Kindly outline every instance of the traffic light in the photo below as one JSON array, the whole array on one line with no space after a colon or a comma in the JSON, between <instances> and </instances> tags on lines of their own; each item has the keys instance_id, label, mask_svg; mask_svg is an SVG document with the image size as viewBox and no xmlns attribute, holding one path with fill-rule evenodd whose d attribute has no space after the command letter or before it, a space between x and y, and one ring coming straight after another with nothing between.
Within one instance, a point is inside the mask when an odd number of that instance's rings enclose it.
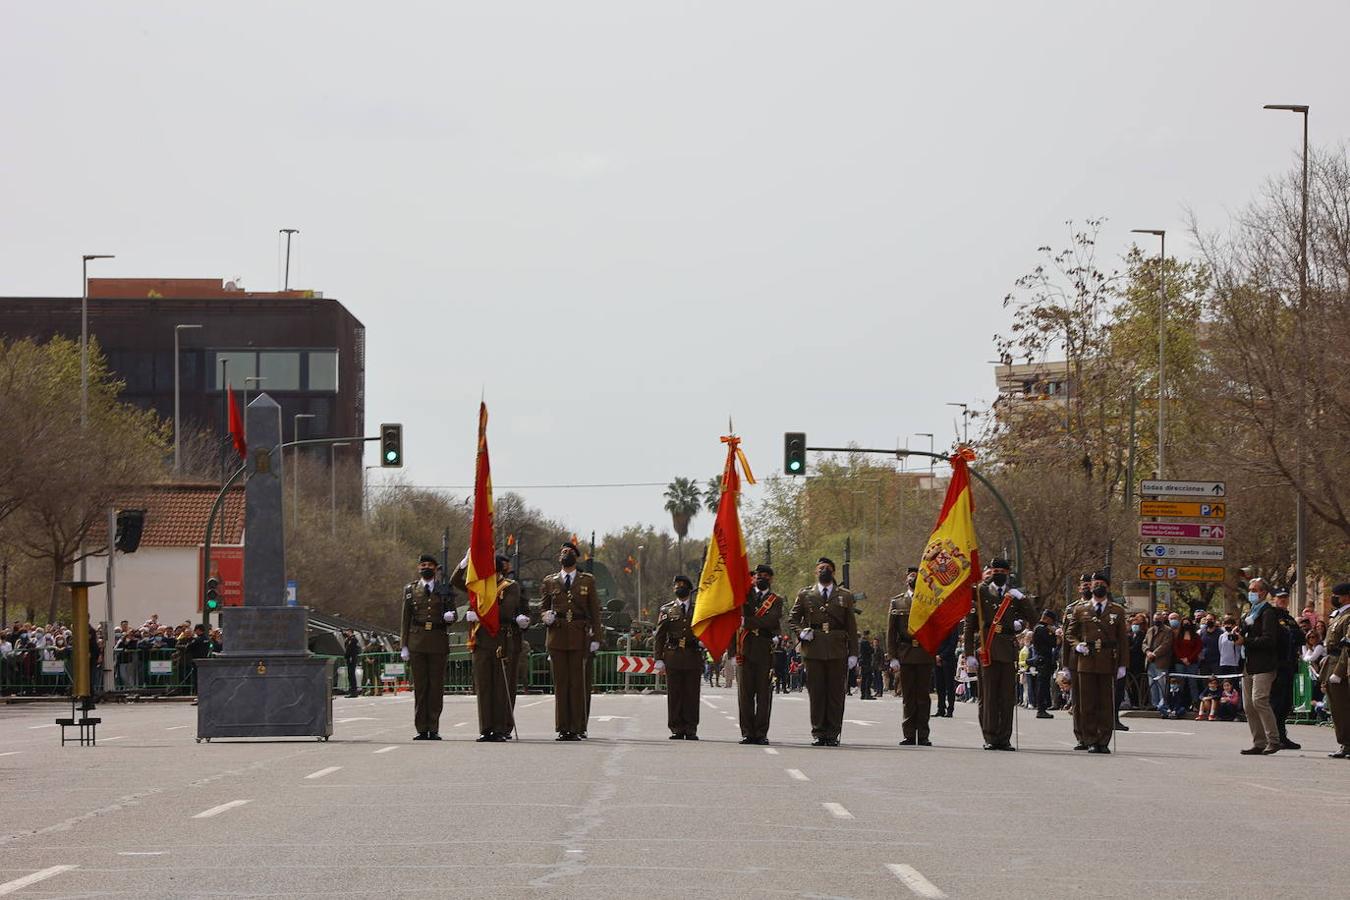
<instances>
[{"instance_id":1,"label":"traffic light","mask_svg":"<svg viewBox=\"0 0 1350 900\"><path fill-rule=\"evenodd\" d=\"M784 473L791 476L806 474L806 434L799 432L789 432L785 434L784 451Z\"/></svg>"},{"instance_id":2,"label":"traffic light","mask_svg":"<svg viewBox=\"0 0 1350 900\"><path fill-rule=\"evenodd\" d=\"M221 600L219 592L220 580L215 577L211 577L206 580L205 602L204 600L205 609L208 613L218 611L221 607Z\"/></svg>"},{"instance_id":3,"label":"traffic light","mask_svg":"<svg viewBox=\"0 0 1350 900\"><path fill-rule=\"evenodd\" d=\"M144 523L145 509L128 509L118 511L116 515L116 529L114 545L117 550L126 553L132 553L136 551L141 540Z\"/></svg>"},{"instance_id":4,"label":"traffic light","mask_svg":"<svg viewBox=\"0 0 1350 900\"><path fill-rule=\"evenodd\" d=\"M385 423L380 426L380 467L402 467L403 462L402 449L402 424Z\"/></svg>"}]
</instances>

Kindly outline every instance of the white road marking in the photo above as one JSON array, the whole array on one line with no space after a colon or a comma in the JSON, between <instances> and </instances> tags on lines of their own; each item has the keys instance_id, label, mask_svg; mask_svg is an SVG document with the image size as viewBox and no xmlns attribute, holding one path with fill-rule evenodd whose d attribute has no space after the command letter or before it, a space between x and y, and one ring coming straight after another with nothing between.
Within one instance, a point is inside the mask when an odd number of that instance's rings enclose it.
<instances>
[{"instance_id":1,"label":"white road marking","mask_svg":"<svg viewBox=\"0 0 1350 900\"><path fill-rule=\"evenodd\" d=\"M832 802L823 802L822 806L833 816L840 819L854 819L853 814L840 804Z\"/></svg>"},{"instance_id":2,"label":"white road marking","mask_svg":"<svg viewBox=\"0 0 1350 900\"><path fill-rule=\"evenodd\" d=\"M705 704L710 708L716 710L718 709L717 705L707 698L701 698L701 702Z\"/></svg>"},{"instance_id":3,"label":"white road marking","mask_svg":"<svg viewBox=\"0 0 1350 900\"><path fill-rule=\"evenodd\" d=\"M379 721L375 718L371 717L347 717L347 718L336 719L336 724L343 724L358 721Z\"/></svg>"},{"instance_id":4,"label":"white road marking","mask_svg":"<svg viewBox=\"0 0 1350 900\"><path fill-rule=\"evenodd\" d=\"M524 709L539 705L540 705L549 701L546 699L541 699L529 703L519 704L518 708Z\"/></svg>"},{"instance_id":5,"label":"white road marking","mask_svg":"<svg viewBox=\"0 0 1350 900\"><path fill-rule=\"evenodd\" d=\"M467 722L457 722L459 723L455 723L452 727L461 727L467 724Z\"/></svg>"},{"instance_id":6,"label":"white road marking","mask_svg":"<svg viewBox=\"0 0 1350 900\"><path fill-rule=\"evenodd\" d=\"M28 726L29 730L33 730L45 728L51 728L58 727L56 723L52 723L46 724L32 726Z\"/></svg>"},{"instance_id":7,"label":"white road marking","mask_svg":"<svg viewBox=\"0 0 1350 900\"><path fill-rule=\"evenodd\" d=\"M603 715L605 716L592 716L591 719L598 722L608 722L620 719L629 720L633 718L629 716Z\"/></svg>"},{"instance_id":8,"label":"white road marking","mask_svg":"<svg viewBox=\"0 0 1350 900\"><path fill-rule=\"evenodd\" d=\"M0 884L0 895L7 895L18 891L26 887L78 867L74 865L57 865L38 871L26 876Z\"/></svg>"},{"instance_id":9,"label":"white road marking","mask_svg":"<svg viewBox=\"0 0 1350 900\"><path fill-rule=\"evenodd\" d=\"M175 726L171 726L166 728L165 730L177 730L184 729L192 727L191 725L179 725Z\"/></svg>"},{"instance_id":10,"label":"white road marking","mask_svg":"<svg viewBox=\"0 0 1350 900\"><path fill-rule=\"evenodd\" d=\"M103 739L104 742L109 742L113 741L124 740L126 736L116 736L112 737L108 737Z\"/></svg>"},{"instance_id":11,"label":"white road marking","mask_svg":"<svg viewBox=\"0 0 1350 900\"><path fill-rule=\"evenodd\" d=\"M1180 735L1191 736L1195 734L1192 732L1170 731L1135 731L1134 734L1151 735Z\"/></svg>"},{"instance_id":12,"label":"white road marking","mask_svg":"<svg viewBox=\"0 0 1350 900\"><path fill-rule=\"evenodd\" d=\"M872 721L860 720L845 719L844 722L868 727L877 725L881 723Z\"/></svg>"},{"instance_id":13,"label":"white road marking","mask_svg":"<svg viewBox=\"0 0 1350 900\"><path fill-rule=\"evenodd\" d=\"M305 776L305 778L311 780L320 778L338 771L343 767L340 766L332 766L317 771Z\"/></svg>"},{"instance_id":14,"label":"white road marking","mask_svg":"<svg viewBox=\"0 0 1350 900\"><path fill-rule=\"evenodd\" d=\"M764 750L765 753L771 755L778 755L779 751L775 748L769 747L765 747Z\"/></svg>"},{"instance_id":15,"label":"white road marking","mask_svg":"<svg viewBox=\"0 0 1350 900\"><path fill-rule=\"evenodd\" d=\"M122 856L150 856L167 855L168 851L119 851L117 855Z\"/></svg>"},{"instance_id":16,"label":"white road marking","mask_svg":"<svg viewBox=\"0 0 1350 900\"><path fill-rule=\"evenodd\" d=\"M9 751L7 752L0 752L0 757L15 755L23 751Z\"/></svg>"},{"instance_id":17,"label":"white road marking","mask_svg":"<svg viewBox=\"0 0 1350 900\"><path fill-rule=\"evenodd\" d=\"M1162 763L1156 760L1151 759L1142 757L1136 757L1139 761L1151 764L1158 765L1162 765Z\"/></svg>"},{"instance_id":18,"label":"white road marking","mask_svg":"<svg viewBox=\"0 0 1350 900\"><path fill-rule=\"evenodd\" d=\"M213 817L229 810L246 804L253 801L245 799L243 800L234 800L206 810L193 816L194 819L201 819Z\"/></svg>"},{"instance_id":19,"label":"white road marking","mask_svg":"<svg viewBox=\"0 0 1350 900\"><path fill-rule=\"evenodd\" d=\"M395 750L399 748L399 745L391 745L374 751L375 754L380 754L390 752Z\"/></svg>"},{"instance_id":20,"label":"white road marking","mask_svg":"<svg viewBox=\"0 0 1350 900\"><path fill-rule=\"evenodd\" d=\"M947 896L919 872L911 866L903 864L887 864L887 869L917 896L938 900Z\"/></svg>"},{"instance_id":21,"label":"white road marking","mask_svg":"<svg viewBox=\"0 0 1350 900\"><path fill-rule=\"evenodd\" d=\"M1259 784L1247 782L1241 782L1245 786L1260 789L1272 792L1280 792L1280 789Z\"/></svg>"},{"instance_id":22,"label":"white road marking","mask_svg":"<svg viewBox=\"0 0 1350 900\"><path fill-rule=\"evenodd\" d=\"M808 781L810 780L800 769L790 768L785 770L786 772L792 779L800 781Z\"/></svg>"}]
</instances>

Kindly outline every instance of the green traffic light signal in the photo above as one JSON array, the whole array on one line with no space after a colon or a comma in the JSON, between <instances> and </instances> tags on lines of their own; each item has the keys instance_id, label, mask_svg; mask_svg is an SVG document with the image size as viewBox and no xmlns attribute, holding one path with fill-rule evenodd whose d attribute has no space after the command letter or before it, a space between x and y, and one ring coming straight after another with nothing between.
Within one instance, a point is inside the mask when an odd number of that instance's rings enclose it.
<instances>
[{"instance_id":1,"label":"green traffic light signal","mask_svg":"<svg viewBox=\"0 0 1350 900\"><path fill-rule=\"evenodd\" d=\"M208 612L213 612L219 610L221 606L221 601L219 593L219 588L220 582L218 578L212 577L206 581L205 603L205 607Z\"/></svg>"},{"instance_id":2,"label":"green traffic light signal","mask_svg":"<svg viewBox=\"0 0 1350 900\"><path fill-rule=\"evenodd\" d=\"M804 475L806 467L806 433L790 432L785 434L784 449L784 470L786 475Z\"/></svg>"},{"instance_id":3,"label":"green traffic light signal","mask_svg":"<svg viewBox=\"0 0 1350 900\"><path fill-rule=\"evenodd\" d=\"M402 425L395 423L385 423L380 426L381 456L381 467L402 467Z\"/></svg>"}]
</instances>

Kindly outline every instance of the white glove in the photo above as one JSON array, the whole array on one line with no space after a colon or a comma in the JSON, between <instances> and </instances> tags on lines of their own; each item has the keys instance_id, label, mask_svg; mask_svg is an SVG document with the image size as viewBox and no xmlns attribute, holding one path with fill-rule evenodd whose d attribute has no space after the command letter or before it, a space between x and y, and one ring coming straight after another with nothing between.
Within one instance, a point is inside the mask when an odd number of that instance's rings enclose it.
<instances>
[{"instance_id":1,"label":"white glove","mask_svg":"<svg viewBox=\"0 0 1350 900\"><path fill-rule=\"evenodd\" d=\"M1329 683L1336 684L1340 684L1342 680L1338 674L1331 674L1328 679Z\"/></svg>"},{"instance_id":2,"label":"white glove","mask_svg":"<svg viewBox=\"0 0 1350 900\"><path fill-rule=\"evenodd\" d=\"M552 610L547 610L542 613L541 618L543 622L546 626L552 626L556 620L556 613Z\"/></svg>"},{"instance_id":3,"label":"white glove","mask_svg":"<svg viewBox=\"0 0 1350 900\"><path fill-rule=\"evenodd\" d=\"M443 616L443 620L447 623L453 623L456 618L456 612L453 610L447 610ZM476 621L476 616L471 610L468 615L474 617L469 619L469 621Z\"/></svg>"},{"instance_id":4,"label":"white glove","mask_svg":"<svg viewBox=\"0 0 1350 900\"><path fill-rule=\"evenodd\" d=\"M799 633L799 637L801 641L806 642L813 640L814 634L813 629L809 628L802 629Z\"/></svg>"},{"instance_id":5,"label":"white glove","mask_svg":"<svg viewBox=\"0 0 1350 900\"><path fill-rule=\"evenodd\" d=\"M1025 595L1017 588L1014 588L1007 591L1007 594L1015 599L1023 599Z\"/></svg>"},{"instance_id":6,"label":"white glove","mask_svg":"<svg viewBox=\"0 0 1350 900\"><path fill-rule=\"evenodd\" d=\"M771 640L771 646L775 648L779 646L780 639L776 634Z\"/></svg>"},{"instance_id":7,"label":"white glove","mask_svg":"<svg viewBox=\"0 0 1350 900\"><path fill-rule=\"evenodd\" d=\"M662 674L665 672L666 666L665 662L661 660L657 660L654 664L654 669L657 674Z\"/></svg>"},{"instance_id":8,"label":"white glove","mask_svg":"<svg viewBox=\"0 0 1350 900\"><path fill-rule=\"evenodd\" d=\"M1076 652L1080 654L1085 655L1089 653L1089 649L1088 645L1084 642L1080 642L1074 648Z\"/></svg>"},{"instance_id":9,"label":"white glove","mask_svg":"<svg viewBox=\"0 0 1350 900\"><path fill-rule=\"evenodd\" d=\"M477 613L471 609L466 612L465 619L468 623L475 623L479 621ZM452 619L447 617L446 622L452 621ZM453 613L447 613L447 616L453 616Z\"/></svg>"},{"instance_id":10,"label":"white glove","mask_svg":"<svg viewBox=\"0 0 1350 900\"><path fill-rule=\"evenodd\" d=\"M889 663L889 668L893 671L898 671L900 667L899 661L895 659L891 659Z\"/></svg>"},{"instance_id":11,"label":"white glove","mask_svg":"<svg viewBox=\"0 0 1350 900\"><path fill-rule=\"evenodd\" d=\"M515 619L517 625L521 628L527 628L529 624L529 617L523 614L517 616Z\"/></svg>"},{"instance_id":12,"label":"white glove","mask_svg":"<svg viewBox=\"0 0 1350 900\"><path fill-rule=\"evenodd\" d=\"M1025 625L1024 620L1016 619L1013 624L1013 629L1015 632L1019 632L1023 630Z\"/></svg>"},{"instance_id":13,"label":"white glove","mask_svg":"<svg viewBox=\"0 0 1350 900\"><path fill-rule=\"evenodd\" d=\"M1126 669L1123 665L1117 668L1116 679L1118 680L1124 678L1126 673Z\"/></svg>"},{"instance_id":14,"label":"white glove","mask_svg":"<svg viewBox=\"0 0 1350 900\"><path fill-rule=\"evenodd\" d=\"M848 663L847 668L851 670L857 667L858 661L857 656L850 656L847 661Z\"/></svg>"},{"instance_id":15,"label":"white glove","mask_svg":"<svg viewBox=\"0 0 1350 900\"><path fill-rule=\"evenodd\" d=\"M598 642L592 641L589 646L590 652L594 653L598 651L600 646Z\"/></svg>"},{"instance_id":16,"label":"white glove","mask_svg":"<svg viewBox=\"0 0 1350 900\"><path fill-rule=\"evenodd\" d=\"M410 659L410 652L408 648L405 647L401 649L400 654L401 659L406 662Z\"/></svg>"}]
</instances>

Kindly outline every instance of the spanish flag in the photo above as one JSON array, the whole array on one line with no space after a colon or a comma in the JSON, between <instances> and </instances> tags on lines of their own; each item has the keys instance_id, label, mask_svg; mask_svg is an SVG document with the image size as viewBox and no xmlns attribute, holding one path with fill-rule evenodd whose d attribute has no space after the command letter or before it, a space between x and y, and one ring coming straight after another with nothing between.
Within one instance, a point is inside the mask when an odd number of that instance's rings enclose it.
<instances>
[{"instance_id":1,"label":"spanish flag","mask_svg":"<svg viewBox=\"0 0 1350 900\"><path fill-rule=\"evenodd\" d=\"M473 511L470 543L465 576L465 583L470 595L470 607L479 618L474 633L478 627L486 628L490 635L496 636L500 626L499 616L500 610L496 602L498 589L493 526L493 505L488 448L486 434L488 415L485 403L480 403Z\"/></svg>"},{"instance_id":2,"label":"spanish flag","mask_svg":"<svg viewBox=\"0 0 1350 900\"><path fill-rule=\"evenodd\" d=\"M974 507L969 478L968 463L975 458L972 450L963 447L949 458L953 472L936 525L921 557L909 620L911 634L924 649L933 655L953 627L969 613L972 603L972 588L980 579L981 569L973 520Z\"/></svg>"},{"instance_id":3,"label":"spanish flag","mask_svg":"<svg viewBox=\"0 0 1350 900\"><path fill-rule=\"evenodd\" d=\"M737 500L740 490L738 463L749 485L756 483L744 455L739 448L740 439L732 434L721 438L728 448L727 457L721 482L721 493L712 536L708 544L699 584L692 625L692 629L714 660L720 660L731 642L740 623L740 611L750 587L750 575L744 538L739 519Z\"/></svg>"}]
</instances>

